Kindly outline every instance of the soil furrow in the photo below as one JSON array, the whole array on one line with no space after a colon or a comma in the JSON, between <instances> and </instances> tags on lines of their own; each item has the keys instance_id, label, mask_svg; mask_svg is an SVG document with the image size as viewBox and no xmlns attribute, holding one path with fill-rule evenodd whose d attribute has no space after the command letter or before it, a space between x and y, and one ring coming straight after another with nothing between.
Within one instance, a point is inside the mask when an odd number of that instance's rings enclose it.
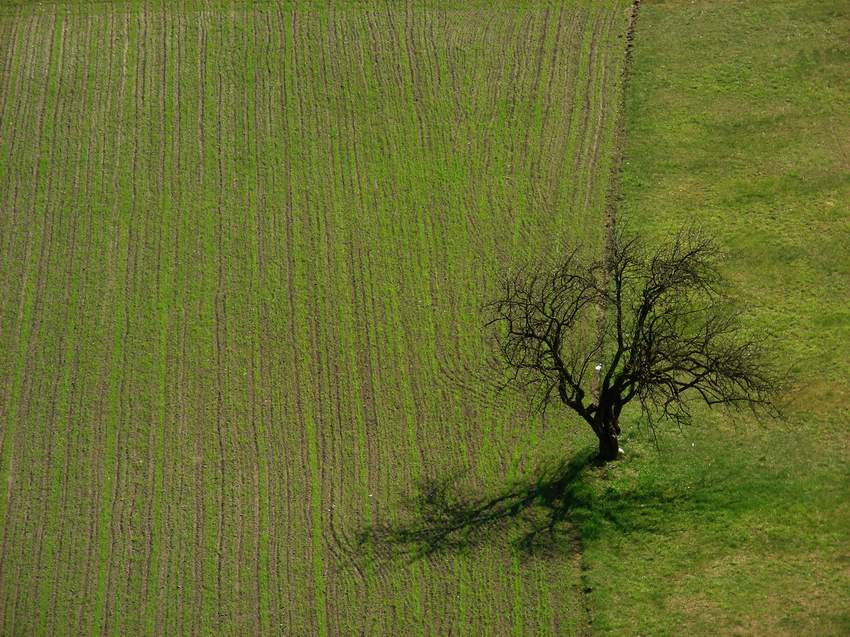
<instances>
[{"instance_id":1,"label":"soil furrow","mask_svg":"<svg viewBox=\"0 0 850 637\"><path fill-rule=\"evenodd\" d=\"M37 277L41 269L43 248L36 268L24 267L19 296L17 337L14 349L17 353L11 391L6 403L7 426L3 427L2 446L2 454L0 458L0 517L3 521L3 539L0 551L0 584L4 581L5 569L13 518L11 514L15 480L14 453L16 429L19 407L26 380L25 369L27 355L33 345L29 342L31 333L30 329L33 319L34 292L30 283L31 270L35 269ZM41 91L39 104L35 111L36 130L34 134L34 139L39 148L44 128L44 115L47 104L47 91ZM24 263L29 264L33 248L33 229L28 225L24 242L26 246ZM39 178L40 162L34 161L29 180L35 197ZM46 51L46 57L49 63L53 56L55 38L51 38ZM0 596L5 613L6 601L1 590L6 587L0 586ZM55 20L50 22L50 33L54 30Z\"/></svg>"},{"instance_id":2,"label":"soil furrow","mask_svg":"<svg viewBox=\"0 0 850 637\"><path fill-rule=\"evenodd\" d=\"M138 190L137 177L139 154L139 128L134 126L129 161L132 168L127 182L120 185L129 189L126 209L119 207L116 211L116 221L121 228L122 222L121 215L126 214L126 245L121 256L123 269L123 289L119 288L119 295L123 300L117 332L119 336L117 350L120 354L120 365L115 402L114 423L106 423L107 429L112 425L115 429L114 466L114 487L109 519L109 548L104 560L106 571L106 580L103 600L102 635L110 635L116 606L121 602L117 592L128 579L122 566L126 565L127 513L125 489L129 487L132 460L128 457L131 446L128 441L132 434L130 416L133 398L130 388L132 382L131 371L130 335L134 322L136 299L134 292L136 288L139 233L137 216ZM127 45L124 52L133 52L133 61L135 68L130 85L133 121L138 120L139 102L139 82L140 54L129 45L137 42L137 35L128 15L124 26ZM124 58L123 77L130 77L128 58ZM120 614L116 623L123 618ZM130 507L135 503L131 498Z\"/></svg>"},{"instance_id":3,"label":"soil furrow","mask_svg":"<svg viewBox=\"0 0 850 637\"><path fill-rule=\"evenodd\" d=\"M24 326L20 321L29 319L26 313L29 294L27 284L31 277L29 265L32 248L32 230L28 224L24 233L25 254L20 278L21 282L15 295L18 299L16 316L19 328L13 331L16 335L16 341L12 342L10 337L8 344L9 351L19 353L9 363L8 376L4 383L6 390L2 406L5 424L0 438L0 520L2 520L3 534L0 546L0 609L5 621L7 604L13 597L6 597L11 588L4 585L8 552L18 543L9 539L15 537L15 526L13 519L15 490L13 489L15 456L14 452L17 404L23 382L17 369L22 366L23 346L22 339L25 335ZM46 92L41 92L38 106L34 110L36 114L35 120L40 128L46 101ZM32 64L37 46L28 47L25 52L28 68ZM17 215L17 185L12 213L13 220ZM27 35L28 41L33 28L31 20L28 25ZM48 51L48 60L52 52L52 39L51 47ZM29 182L35 189L35 182L29 178ZM10 247L13 235L10 231ZM15 126L13 133L19 128ZM34 167L33 172L38 170Z\"/></svg>"},{"instance_id":4,"label":"soil furrow","mask_svg":"<svg viewBox=\"0 0 850 637\"><path fill-rule=\"evenodd\" d=\"M36 375L39 340L50 336L41 332L44 324L50 325L50 298L45 298L51 276L51 261L54 257L55 228L59 222L54 200L57 177L52 172L38 169L41 162L37 161L33 171L33 192L35 203L31 212L33 218L42 220L42 231L30 314L23 319L30 323L26 336L26 349L22 359L22 377L19 384L18 407L10 419L26 424L31 415L38 421L38 407L44 394L50 395L47 419L55 418L55 400L59 377L53 374ZM33 541L22 548L35 563L27 562L27 569L21 576L10 622L12 630L31 631L34 612L26 610L39 590L42 575L41 570L42 552L48 509L46 500L48 474L53 446L52 430L49 422L38 437L16 444L15 434L20 435L20 430L16 428L10 436L9 445L17 447L22 473L26 473L26 481L16 482L18 475L9 466L9 492L17 486L25 508L24 537ZM66 25L64 21L61 28L53 32L46 74L47 84L53 88L55 97L48 121L44 121L44 108L39 115L37 146L40 155L46 154L51 164L57 149L53 143L60 112L62 78L65 73ZM45 460L42 465L38 456L28 461L28 451L35 449L44 452ZM16 622L23 608L23 624L20 628L16 628ZM34 492L39 470L43 470L36 496ZM12 450L9 463L15 462L15 455ZM30 529L28 523L32 517L35 528ZM40 448L36 446L40 440L45 447ZM0 578L4 565L0 561ZM58 50L54 61L53 48ZM12 509L9 518L18 512ZM39 380L50 388L40 386Z\"/></svg>"},{"instance_id":5,"label":"soil furrow","mask_svg":"<svg viewBox=\"0 0 850 637\"><path fill-rule=\"evenodd\" d=\"M77 373L73 375L72 385L78 387L80 419L90 418L90 425L83 428L86 436L81 440L81 456L86 459L90 467L84 480L84 494L77 495L89 505L88 514L81 512L81 518L86 520L86 532L77 534L77 539L84 544L79 559L69 559L69 569L75 570L79 578L81 595L74 623L77 634L83 631L82 621L91 605L91 580L95 533L100 516L97 491L98 479L93 460L96 432L96 422L102 420L102 399L94 399L97 392L96 381L92 382L91 375L81 373L78 381ZM86 256L79 313L91 317L92 332L101 333L102 321L97 312L99 299L86 293L100 283L94 272L94 266L102 257L98 250L100 243L95 234L95 210L90 206L87 217L85 243L90 248ZM87 196L98 197L103 191L103 177L101 172L100 190L95 188L95 170L91 159L94 153L100 153L102 159L105 154L105 143L98 144L99 131L97 124L106 120L111 98L111 93L96 90L94 81L89 85L90 99L97 95L94 121L89 128L89 150L84 191ZM102 45L108 53L104 56L96 54L91 56L92 69L99 72L105 64L107 84L111 86L114 44L113 21L111 17L106 32L108 44L100 44L102 32L96 28L104 23L98 20L92 30L91 45L98 54ZM87 363L85 372L97 368L80 346L80 364ZM102 72L91 73L94 77L103 78ZM87 302L92 306L85 310Z\"/></svg>"},{"instance_id":6,"label":"soil furrow","mask_svg":"<svg viewBox=\"0 0 850 637\"><path fill-rule=\"evenodd\" d=\"M202 426L197 421L197 412L203 413L202 398L193 395L193 410L187 414L191 424L193 448L193 485L192 494L194 514L192 528L193 544L191 554L192 578L190 613L190 634L195 636L203 633L204 591L207 586L205 579L204 548L206 541L206 511L204 473L205 455ZM196 22L197 36L195 52L197 57L190 56L187 64L197 64L197 119L194 132L197 144L197 183L201 189L205 188L206 139L205 128L205 107L207 76L206 66L207 54L207 28L204 14L200 13ZM202 277L208 256L200 253L204 244L199 236L195 250L199 263L197 277ZM183 358L189 386L194 389L196 370L192 368L192 356ZM202 300L192 297L192 316L199 319L202 311ZM206 206L206 193L201 190L202 202Z\"/></svg>"},{"instance_id":7,"label":"soil furrow","mask_svg":"<svg viewBox=\"0 0 850 637\"><path fill-rule=\"evenodd\" d=\"M57 426L55 435L64 437L64 450L56 506L52 509L70 512L71 506L69 499L71 464L73 459L74 407L71 385L77 377L80 367L80 344L72 338L81 331L78 325L79 319L83 314L79 306L80 290L74 279L76 261L86 262L88 254L87 245L79 242L83 257L78 256L77 236L79 229L81 190L80 177L83 165L87 165L85 153L91 146L91 126L78 138L74 155L72 187L68 245L64 284L65 296L64 301L65 313L62 323L65 327L59 345L59 351L64 352L64 359L72 363L57 366L57 378L62 375L62 396L59 400L64 404L66 430L62 436L61 426ZM41 620L41 631L56 632L55 622L58 616L59 582L72 580L72 573L68 572L64 579L60 574L63 566L67 567L73 561L64 555L65 539L65 525L71 515L60 515L55 535L59 540L53 559L52 578L47 584L51 589L49 602L43 606L50 609ZM75 68L91 69L89 64L82 64L91 48L92 30L87 28L75 61ZM80 96L86 96L85 106L91 111L91 102L88 84L89 73L85 73L78 88ZM55 402L51 407L51 424L56 423L55 417L56 407ZM44 625L52 620L55 625Z\"/></svg>"},{"instance_id":8,"label":"soil furrow","mask_svg":"<svg viewBox=\"0 0 850 637\"><path fill-rule=\"evenodd\" d=\"M219 69L217 89L218 100L216 112L216 127L218 182L217 186L218 198L215 225L216 261L216 285L214 295L214 330L216 373L215 398L216 410L215 415L218 456L218 521L216 533L217 570L216 581L216 591L218 614L218 621L222 623L224 610L222 573L225 514L225 488L226 457L224 439L224 385L223 378L226 330L225 306L223 228L223 198L224 183L222 135L222 105L223 93L221 72Z\"/></svg>"}]
</instances>

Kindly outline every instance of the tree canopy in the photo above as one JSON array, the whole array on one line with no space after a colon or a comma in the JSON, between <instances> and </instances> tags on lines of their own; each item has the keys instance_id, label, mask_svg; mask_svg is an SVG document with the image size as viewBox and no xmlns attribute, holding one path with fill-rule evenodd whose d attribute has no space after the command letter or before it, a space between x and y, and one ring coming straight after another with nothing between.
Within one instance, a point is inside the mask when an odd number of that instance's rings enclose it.
<instances>
[{"instance_id":1,"label":"tree canopy","mask_svg":"<svg viewBox=\"0 0 850 637\"><path fill-rule=\"evenodd\" d=\"M691 421L691 402L775 411L773 398L778 382L763 338L748 333L741 324L740 315L727 293L728 285L718 267L723 254L714 241L698 228L680 232L653 250L640 239L617 233L610 242L605 258L587 260L577 248L553 265L537 263L505 273L499 281L497 294L485 307L498 358L508 374L508 383L531 391L543 411L555 400L575 412L592 428L599 440L599 458L606 461L619 456L620 414L625 405L636 400L651 423L667 420L681 424Z\"/></svg>"}]
</instances>

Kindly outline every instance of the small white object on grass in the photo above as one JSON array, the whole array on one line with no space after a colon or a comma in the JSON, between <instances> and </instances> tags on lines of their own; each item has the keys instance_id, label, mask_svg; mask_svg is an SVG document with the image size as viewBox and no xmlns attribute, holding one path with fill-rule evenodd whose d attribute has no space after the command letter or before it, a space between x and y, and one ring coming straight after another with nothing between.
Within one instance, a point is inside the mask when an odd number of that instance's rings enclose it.
<instances>
[{"instance_id":1,"label":"small white object on grass","mask_svg":"<svg viewBox=\"0 0 850 637\"><path fill-rule=\"evenodd\" d=\"M601 363L597 363L599 364L596 364L595 369L597 371L601 371L602 367Z\"/></svg>"}]
</instances>

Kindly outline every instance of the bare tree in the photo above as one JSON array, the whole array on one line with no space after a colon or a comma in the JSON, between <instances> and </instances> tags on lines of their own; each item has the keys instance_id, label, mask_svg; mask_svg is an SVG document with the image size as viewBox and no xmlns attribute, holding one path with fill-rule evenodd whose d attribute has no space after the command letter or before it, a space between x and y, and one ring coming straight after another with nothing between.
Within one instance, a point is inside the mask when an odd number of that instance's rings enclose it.
<instances>
[{"instance_id":1,"label":"bare tree","mask_svg":"<svg viewBox=\"0 0 850 637\"><path fill-rule=\"evenodd\" d=\"M577 413L598 436L600 461L611 461L619 456L620 415L625 405L636 399L651 424L666 419L680 424L691 421L690 401L695 400L714 405L761 407L772 413L777 377L768 361L763 340L745 333L733 305L725 294L726 284L717 267L721 254L716 244L698 230L684 230L656 250L650 250L637 238L614 237L605 260L586 260L575 250L554 267L536 265L507 273L500 279L497 297L485 306L501 362L507 370L509 383L531 391L542 411L556 400Z\"/></svg>"}]
</instances>

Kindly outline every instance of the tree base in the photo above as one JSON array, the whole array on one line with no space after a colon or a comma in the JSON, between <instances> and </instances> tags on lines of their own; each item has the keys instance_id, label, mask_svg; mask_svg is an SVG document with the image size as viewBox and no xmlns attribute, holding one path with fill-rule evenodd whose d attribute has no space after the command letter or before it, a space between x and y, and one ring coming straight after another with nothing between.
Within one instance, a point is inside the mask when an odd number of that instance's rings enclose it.
<instances>
[{"instance_id":1,"label":"tree base","mask_svg":"<svg viewBox=\"0 0 850 637\"><path fill-rule=\"evenodd\" d=\"M599 437L599 449L598 458L602 463L617 460L620 456L621 450L619 446L618 436L614 434L604 435Z\"/></svg>"}]
</instances>

